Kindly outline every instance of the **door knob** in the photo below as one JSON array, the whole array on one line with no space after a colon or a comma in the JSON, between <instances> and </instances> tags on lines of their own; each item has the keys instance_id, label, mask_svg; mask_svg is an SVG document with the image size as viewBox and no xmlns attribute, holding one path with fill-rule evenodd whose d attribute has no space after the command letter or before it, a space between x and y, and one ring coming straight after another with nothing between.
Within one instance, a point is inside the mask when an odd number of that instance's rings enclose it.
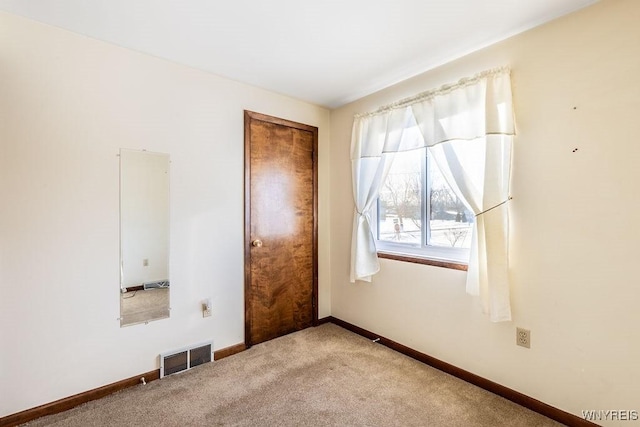
<instances>
[{"instance_id":1,"label":"door knob","mask_svg":"<svg viewBox=\"0 0 640 427\"><path fill-rule=\"evenodd\" d=\"M257 247L262 247L263 243L261 240L257 239L251 242L252 246Z\"/></svg>"}]
</instances>

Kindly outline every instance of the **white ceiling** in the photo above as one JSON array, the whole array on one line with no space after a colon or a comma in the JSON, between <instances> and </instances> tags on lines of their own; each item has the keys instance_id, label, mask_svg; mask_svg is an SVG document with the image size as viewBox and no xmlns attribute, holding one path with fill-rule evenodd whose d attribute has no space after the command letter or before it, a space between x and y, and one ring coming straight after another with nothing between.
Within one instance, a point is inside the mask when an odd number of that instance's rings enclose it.
<instances>
[{"instance_id":1,"label":"white ceiling","mask_svg":"<svg viewBox=\"0 0 640 427\"><path fill-rule=\"evenodd\" d=\"M0 9L122 46L161 57L226 77L331 108L339 106L520 32L598 1L595 0L267 0L0 0Z\"/></svg>"}]
</instances>

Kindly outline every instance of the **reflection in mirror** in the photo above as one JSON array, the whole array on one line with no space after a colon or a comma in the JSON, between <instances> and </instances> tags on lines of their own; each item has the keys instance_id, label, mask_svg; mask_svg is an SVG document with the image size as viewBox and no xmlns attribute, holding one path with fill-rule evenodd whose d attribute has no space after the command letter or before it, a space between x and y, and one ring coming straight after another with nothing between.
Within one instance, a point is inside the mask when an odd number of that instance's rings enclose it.
<instances>
[{"instance_id":1,"label":"reflection in mirror","mask_svg":"<svg viewBox=\"0 0 640 427\"><path fill-rule=\"evenodd\" d=\"M169 154L121 149L120 154L120 289L121 302L120 315L121 327L169 317Z\"/></svg>"}]
</instances>

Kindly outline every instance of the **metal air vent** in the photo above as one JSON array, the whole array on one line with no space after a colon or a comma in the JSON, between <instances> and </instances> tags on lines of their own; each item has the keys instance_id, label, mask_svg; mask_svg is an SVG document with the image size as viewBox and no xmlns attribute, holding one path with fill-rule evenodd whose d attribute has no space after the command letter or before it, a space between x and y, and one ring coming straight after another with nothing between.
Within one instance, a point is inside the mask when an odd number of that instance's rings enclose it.
<instances>
[{"instance_id":1,"label":"metal air vent","mask_svg":"<svg viewBox=\"0 0 640 427\"><path fill-rule=\"evenodd\" d=\"M203 343L160 354L160 378L176 373L185 371L199 365L213 361L213 341Z\"/></svg>"}]
</instances>

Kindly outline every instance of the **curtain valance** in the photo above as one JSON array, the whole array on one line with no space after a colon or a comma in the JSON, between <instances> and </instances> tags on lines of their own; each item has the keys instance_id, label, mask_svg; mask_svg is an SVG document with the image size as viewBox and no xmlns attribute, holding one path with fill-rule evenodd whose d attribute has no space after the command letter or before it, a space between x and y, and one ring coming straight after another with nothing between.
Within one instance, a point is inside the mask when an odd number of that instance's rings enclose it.
<instances>
[{"instance_id":1,"label":"curtain valance","mask_svg":"<svg viewBox=\"0 0 640 427\"><path fill-rule=\"evenodd\" d=\"M463 78L456 83L443 86L380 108L373 112L355 115L352 139L351 159L376 156L386 152L395 152L433 146L451 140L472 140L488 135L515 135L515 130L509 69L505 67L483 72L469 78Z\"/></svg>"}]
</instances>

